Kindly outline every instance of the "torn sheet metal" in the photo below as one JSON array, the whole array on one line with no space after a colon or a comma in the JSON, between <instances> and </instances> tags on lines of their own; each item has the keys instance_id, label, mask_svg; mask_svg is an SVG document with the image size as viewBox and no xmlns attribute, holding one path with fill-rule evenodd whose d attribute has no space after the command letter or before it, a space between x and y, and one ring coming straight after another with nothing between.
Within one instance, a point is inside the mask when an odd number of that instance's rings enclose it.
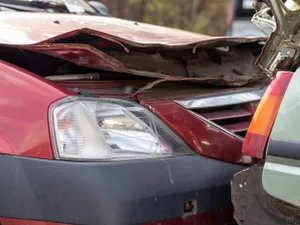
<instances>
[{"instance_id":1,"label":"torn sheet metal","mask_svg":"<svg viewBox=\"0 0 300 225\"><path fill-rule=\"evenodd\" d=\"M56 57L73 63L79 66L105 70L116 72L125 72L125 66L117 60L101 51L89 45L83 44L75 44L69 43L71 44L51 44L43 45L21 46L17 47L19 48L26 49L37 52Z\"/></svg>"},{"instance_id":2,"label":"torn sheet metal","mask_svg":"<svg viewBox=\"0 0 300 225\"><path fill-rule=\"evenodd\" d=\"M208 83L226 86L239 86L244 82L240 81L236 81L236 83L230 83L225 80L221 78L213 78L209 77L197 78L177 77L167 77L169 78L164 78L158 79L154 81L149 83L143 87L137 90L132 96L135 96L140 93L153 88L155 86L161 83L166 82L172 82L191 81L202 83Z\"/></svg>"},{"instance_id":3,"label":"torn sheet metal","mask_svg":"<svg viewBox=\"0 0 300 225\"><path fill-rule=\"evenodd\" d=\"M215 84L229 86L240 86L246 84L250 81L260 79L263 75L261 71L255 67L254 62L255 58L252 54L250 44L260 47L257 43L265 39L258 38L211 37L199 34L163 27L112 18L91 16L84 16L64 14L47 14L39 13L39 20L31 13L4 13L0 13L0 45L33 51L59 58L82 67L129 74L146 77L170 80L209 82ZM216 49L223 46L229 47L229 51Z\"/></svg>"}]
</instances>

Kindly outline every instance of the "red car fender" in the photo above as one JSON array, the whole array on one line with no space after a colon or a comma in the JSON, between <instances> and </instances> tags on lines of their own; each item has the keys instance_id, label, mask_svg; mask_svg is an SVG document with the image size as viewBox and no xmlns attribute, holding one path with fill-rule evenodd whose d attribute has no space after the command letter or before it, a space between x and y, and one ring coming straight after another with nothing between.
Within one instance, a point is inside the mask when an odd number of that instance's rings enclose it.
<instances>
[{"instance_id":1,"label":"red car fender","mask_svg":"<svg viewBox=\"0 0 300 225\"><path fill-rule=\"evenodd\" d=\"M41 77L3 61L0 61L0 141L1 145L0 149L0 153L21 156L26 156L47 159L53 159L53 153L50 141L49 125L48 120L48 110L51 103L72 94L72 93L59 87L52 82L48 81Z\"/></svg>"}]
</instances>

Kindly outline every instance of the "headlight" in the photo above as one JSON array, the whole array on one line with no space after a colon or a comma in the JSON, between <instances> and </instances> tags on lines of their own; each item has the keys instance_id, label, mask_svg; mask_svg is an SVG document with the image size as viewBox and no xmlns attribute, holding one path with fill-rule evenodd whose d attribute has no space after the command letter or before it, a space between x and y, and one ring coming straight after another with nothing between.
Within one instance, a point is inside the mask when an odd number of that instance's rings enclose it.
<instances>
[{"instance_id":1,"label":"headlight","mask_svg":"<svg viewBox=\"0 0 300 225\"><path fill-rule=\"evenodd\" d=\"M150 112L136 103L129 101L107 98L81 98L76 97L66 99L55 104L51 107L50 114L50 122L53 141L53 145L55 149L56 158L67 160L79 160L83 161L90 160L126 160L143 158L164 157L173 156L191 153L185 143L180 139L164 124Z\"/></svg>"}]
</instances>

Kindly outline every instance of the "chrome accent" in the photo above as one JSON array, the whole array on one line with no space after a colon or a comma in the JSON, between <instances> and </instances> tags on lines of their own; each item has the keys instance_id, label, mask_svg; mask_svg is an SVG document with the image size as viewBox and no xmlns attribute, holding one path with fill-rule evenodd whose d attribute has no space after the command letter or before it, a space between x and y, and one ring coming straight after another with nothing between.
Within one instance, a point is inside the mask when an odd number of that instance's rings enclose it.
<instances>
[{"instance_id":1,"label":"chrome accent","mask_svg":"<svg viewBox=\"0 0 300 225\"><path fill-rule=\"evenodd\" d=\"M242 137L236 134L231 132L223 127L213 122L198 114L192 111L188 111L191 113L195 116L199 118L209 124L215 127L229 135L230 135L238 139L243 142L245 140Z\"/></svg>"},{"instance_id":2,"label":"chrome accent","mask_svg":"<svg viewBox=\"0 0 300 225\"><path fill-rule=\"evenodd\" d=\"M191 109L208 108L213 107L226 106L240 104L256 101L260 101L262 97L264 94L265 90L256 90L258 91L242 92L215 96L203 97L196 99L181 100L177 100L173 101L175 102L187 109Z\"/></svg>"},{"instance_id":3,"label":"chrome accent","mask_svg":"<svg viewBox=\"0 0 300 225\"><path fill-rule=\"evenodd\" d=\"M61 81L59 82L68 81L73 81L90 80L98 80L100 79L100 75L97 73L90 73L86 74L76 74L60 75L56 75L46 76L45 79L53 81Z\"/></svg>"}]
</instances>

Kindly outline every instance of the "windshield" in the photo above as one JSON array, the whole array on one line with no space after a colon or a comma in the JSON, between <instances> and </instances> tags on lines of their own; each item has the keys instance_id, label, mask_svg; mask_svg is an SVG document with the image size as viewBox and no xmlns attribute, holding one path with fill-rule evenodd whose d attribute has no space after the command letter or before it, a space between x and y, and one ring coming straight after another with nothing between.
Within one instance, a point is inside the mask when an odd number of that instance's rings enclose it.
<instances>
[{"instance_id":1,"label":"windshield","mask_svg":"<svg viewBox=\"0 0 300 225\"><path fill-rule=\"evenodd\" d=\"M83 0L0 0L0 7L2 8L19 11L24 11L39 12L43 11L50 12L71 13L80 14L97 14L96 10ZM2 10L5 11L7 10Z\"/></svg>"}]
</instances>

